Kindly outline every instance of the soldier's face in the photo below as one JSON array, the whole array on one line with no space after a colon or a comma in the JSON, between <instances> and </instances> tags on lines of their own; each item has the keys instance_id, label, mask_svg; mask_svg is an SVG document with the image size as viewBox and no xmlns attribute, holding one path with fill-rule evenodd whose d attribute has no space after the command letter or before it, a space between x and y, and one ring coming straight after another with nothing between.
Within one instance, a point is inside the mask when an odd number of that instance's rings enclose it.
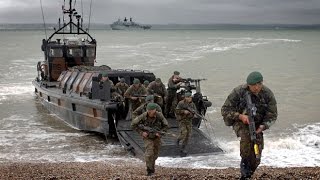
<instances>
[{"instance_id":1,"label":"soldier's face","mask_svg":"<svg viewBox=\"0 0 320 180\"><path fill-rule=\"evenodd\" d=\"M192 102L192 97L185 97L185 98L188 103Z\"/></svg>"},{"instance_id":2,"label":"soldier's face","mask_svg":"<svg viewBox=\"0 0 320 180\"><path fill-rule=\"evenodd\" d=\"M151 117L155 117L156 111L156 109L152 110L148 110L147 113L148 111L148 116Z\"/></svg>"},{"instance_id":3,"label":"soldier's face","mask_svg":"<svg viewBox=\"0 0 320 180\"><path fill-rule=\"evenodd\" d=\"M139 87L139 84L133 84L134 87L137 88Z\"/></svg>"},{"instance_id":4,"label":"soldier's face","mask_svg":"<svg viewBox=\"0 0 320 180\"><path fill-rule=\"evenodd\" d=\"M254 94L258 94L260 92L262 88L263 82L259 82L253 85L247 85L249 86L249 90Z\"/></svg>"},{"instance_id":5,"label":"soldier's face","mask_svg":"<svg viewBox=\"0 0 320 180\"><path fill-rule=\"evenodd\" d=\"M173 77L173 81L175 81L175 82L179 80L180 79L179 75L174 75Z\"/></svg>"}]
</instances>

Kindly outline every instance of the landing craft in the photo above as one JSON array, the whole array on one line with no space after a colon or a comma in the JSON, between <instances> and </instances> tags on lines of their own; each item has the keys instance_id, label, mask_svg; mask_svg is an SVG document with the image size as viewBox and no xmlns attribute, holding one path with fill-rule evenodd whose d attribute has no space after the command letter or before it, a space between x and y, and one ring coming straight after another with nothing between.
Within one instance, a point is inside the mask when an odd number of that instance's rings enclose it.
<instances>
[{"instance_id":1,"label":"landing craft","mask_svg":"<svg viewBox=\"0 0 320 180\"><path fill-rule=\"evenodd\" d=\"M92 132L101 133L106 137L113 136L129 151L133 154L143 158L144 148L142 138L134 131L130 127L131 121L130 116L128 108L130 104L122 98L115 98L112 94L111 84L108 82L101 83L100 81L102 74L107 74L110 80L116 85L120 78L124 78L126 83L131 85L135 77L141 81L147 80L151 82L155 80L155 75L151 72L144 70L120 69L113 69L105 65L99 66L95 66L97 42L87 31L82 28L81 17L72 6L72 0L69 0L69 9L63 8L63 13L69 15L69 22L60 27L47 39L43 39L41 48L44 53L44 61L37 62L37 69L38 75L32 82L35 88L35 93L41 102L49 111L57 116L72 127L76 129ZM191 154L204 154L217 152L221 152L221 149L212 143L211 139L204 134L199 128L203 118L196 117L193 121L193 132L190 144L187 150ZM187 91L195 91L193 97L198 112L204 115L207 109L211 104L204 95L203 97L200 90L200 80L186 79L185 86L180 93L180 95ZM170 136L164 136L160 156L179 156L179 151L175 145L176 137ZM167 118L170 126L169 133L174 134L178 134L178 126L175 118ZM77 23L72 22L74 17L77 21ZM55 36L63 36L58 38Z\"/></svg>"}]
</instances>

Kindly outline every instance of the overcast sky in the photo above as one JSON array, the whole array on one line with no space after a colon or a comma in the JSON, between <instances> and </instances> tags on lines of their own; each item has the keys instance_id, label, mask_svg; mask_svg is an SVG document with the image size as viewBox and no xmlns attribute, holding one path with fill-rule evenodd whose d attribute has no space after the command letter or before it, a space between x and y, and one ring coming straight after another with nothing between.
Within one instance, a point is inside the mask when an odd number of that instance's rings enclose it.
<instances>
[{"instance_id":1,"label":"overcast sky","mask_svg":"<svg viewBox=\"0 0 320 180\"><path fill-rule=\"evenodd\" d=\"M92 0L92 13L91 22L109 24L118 19L118 18L131 17L137 22L151 24L197 24L220 23L251 24L268 24L272 23L289 24L320 24L320 0ZM40 4L40 0L0 0L0 23L42 23L42 18ZM58 18L62 17L61 8L63 0L42 0L45 19L47 23L56 23ZM90 0L76 0L76 8L81 14L81 2L83 2L83 12L85 22L88 22L90 6ZM65 0L67 2L70 0Z\"/></svg>"}]
</instances>

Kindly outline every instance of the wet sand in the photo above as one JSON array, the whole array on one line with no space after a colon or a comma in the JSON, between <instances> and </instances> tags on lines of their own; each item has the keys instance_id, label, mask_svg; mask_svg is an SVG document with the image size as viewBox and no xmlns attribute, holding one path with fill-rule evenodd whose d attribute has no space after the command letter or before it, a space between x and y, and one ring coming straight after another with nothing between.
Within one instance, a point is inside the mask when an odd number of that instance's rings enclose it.
<instances>
[{"instance_id":1,"label":"wet sand","mask_svg":"<svg viewBox=\"0 0 320 180\"><path fill-rule=\"evenodd\" d=\"M235 168L219 169L192 169L176 168L156 167L156 173L150 177L146 176L145 167L143 163L127 164L129 163L120 161L118 162L100 162L78 163L79 162L66 163L0 163L0 179L51 179L49 180L63 179L119 179L164 179L176 180L187 179L239 179L239 169ZM320 167L305 167L283 168L263 167L259 167L252 179L320 179Z\"/></svg>"}]
</instances>

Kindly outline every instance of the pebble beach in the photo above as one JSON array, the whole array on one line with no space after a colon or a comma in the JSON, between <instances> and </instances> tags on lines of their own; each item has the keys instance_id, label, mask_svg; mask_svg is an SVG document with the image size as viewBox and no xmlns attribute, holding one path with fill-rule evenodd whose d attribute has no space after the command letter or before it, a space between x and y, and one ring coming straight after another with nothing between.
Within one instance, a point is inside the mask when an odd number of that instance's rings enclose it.
<instances>
[{"instance_id":1,"label":"pebble beach","mask_svg":"<svg viewBox=\"0 0 320 180\"><path fill-rule=\"evenodd\" d=\"M14 162L12 163L8 162L0 164L0 179L4 180L25 179L48 179L52 180L63 179L110 179L114 180L131 179L166 179L171 180L175 179L179 180L192 179L239 179L240 176L239 169L235 168L217 169L198 169L176 168L171 168L156 166L156 173L152 176L146 176L145 167L144 163L129 164L121 161L109 163L109 162L79 162L47 163L33 163L24 162L20 163ZM256 171L252 179L279 179L277 180L286 179L320 179L320 167L301 167L279 168L261 166Z\"/></svg>"}]
</instances>

